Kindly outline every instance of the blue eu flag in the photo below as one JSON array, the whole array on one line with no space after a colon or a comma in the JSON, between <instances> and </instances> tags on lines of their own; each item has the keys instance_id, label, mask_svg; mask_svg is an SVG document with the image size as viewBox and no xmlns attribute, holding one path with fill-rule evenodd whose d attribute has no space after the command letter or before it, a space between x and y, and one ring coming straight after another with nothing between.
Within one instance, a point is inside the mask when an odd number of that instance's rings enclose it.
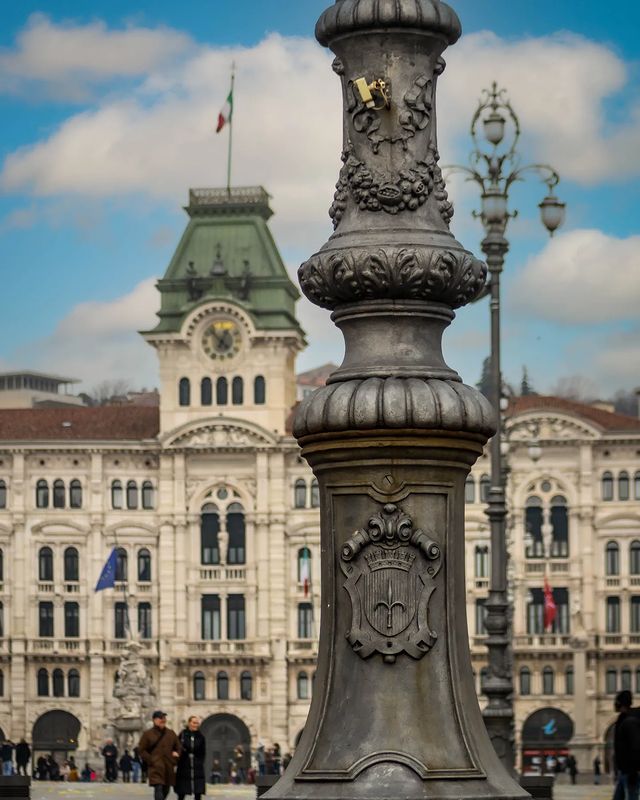
<instances>
[{"instance_id":1,"label":"blue eu flag","mask_svg":"<svg viewBox=\"0 0 640 800\"><path fill-rule=\"evenodd\" d=\"M117 561L117 549L114 547L103 568L95 588L96 592L104 589L113 588L115 584L116 569Z\"/></svg>"}]
</instances>

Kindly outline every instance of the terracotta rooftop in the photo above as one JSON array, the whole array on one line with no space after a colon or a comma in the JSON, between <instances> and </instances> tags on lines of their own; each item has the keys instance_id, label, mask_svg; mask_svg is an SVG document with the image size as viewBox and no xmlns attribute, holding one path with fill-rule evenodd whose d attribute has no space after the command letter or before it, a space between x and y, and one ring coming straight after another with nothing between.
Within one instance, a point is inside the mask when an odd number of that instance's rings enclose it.
<instances>
[{"instance_id":1,"label":"terracotta rooftop","mask_svg":"<svg viewBox=\"0 0 640 800\"><path fill-rule=\"evenodd\" d=\"M96 440L100 441L121 440L132 441L154 439L159 433L159 408L145 406L127 405L123 406L80 407L56 407L28 409L0 409L0 441L87 441Z\"/></svg>"},{"instance_id":2,"label":"terracotta rooftop","mask_svg":"<svg viewBox=\"0 0 640 800\"><path fill-rule=\"evenodd\" d=\"M513 398L510 406L512 414L523 413L531 411L552 410L567 413L581 417L586 420L607 431L614 432L634 431L640 433L640 418L610 412L592 405L558 397L534 395Z\"/></svg>"},{"instance_id":3,"label":"terracotta rooftop","mask_svg":"<svg viewBox=\"0 0 640 800\"><path fill-rule=\"evenodd\" d=\"M339 366L330 362L308 371L301 373L296 376L296 383L300 385L316 387L321 387L325 385L327 380L331 373L338 369Z\"/></svg>"}]
</instances>

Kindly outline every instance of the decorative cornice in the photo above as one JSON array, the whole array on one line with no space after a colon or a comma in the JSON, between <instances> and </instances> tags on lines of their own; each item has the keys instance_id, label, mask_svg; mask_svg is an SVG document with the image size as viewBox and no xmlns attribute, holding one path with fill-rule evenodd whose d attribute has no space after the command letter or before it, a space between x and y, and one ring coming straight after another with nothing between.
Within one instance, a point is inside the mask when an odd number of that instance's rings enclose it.
<instances>
[{"instance_id":1,"label":"decorative cornice","mask_svg":"<svg viewBox=\"0 0 640 800\"><path fill-rule=\"evenodd\" d=\"M395 0L336 0L335 4L326 10L321 16L316 26L315 36L321 45L328 46L336 37L378 29L388 30L398 28L433 34L442 37L449 44L455 43L461 35L461 25L458 17L453 9L439 0L404 0L400 3Z\"/></svg>"}]
</instances>

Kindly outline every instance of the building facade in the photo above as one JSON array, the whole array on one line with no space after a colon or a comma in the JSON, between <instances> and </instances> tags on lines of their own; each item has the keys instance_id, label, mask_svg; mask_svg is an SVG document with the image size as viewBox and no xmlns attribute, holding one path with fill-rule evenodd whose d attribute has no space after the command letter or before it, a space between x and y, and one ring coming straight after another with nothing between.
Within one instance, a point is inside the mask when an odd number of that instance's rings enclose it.
<instances>
[{"instance_id":1,"label":"building facade","mask_svg":"<svg viewBox=\"0 0 640 800\"><path fill-rule=\"evenodd\" d=\"M210 755L225 767L237 743L247 751L261 741L292 750L304 725L313 688L320 606L318 489L288 430L296 395L295 358L306 342L295 315L296 287L291 283L266 224L271 212L264 189L191 190L186 231L159 286L159 325L142 334L159 356L161 405L0 409L0 735L31 739L37 752L78 750L77 757L93 759L104 738L115 677L128 636L138 637L161 705L176 727L192 713L201 715ZM513 402L508 421L510 533L516 699L516 733L525 764L535 771L547 751L562 754L569 745L586 762L602 749L613 719L612 696L617 688L640 688L640 420L553 398L527 397ZM471 653L479 690L485 662L483 607L489 580L489 527L484 513L489 467L486 456L475 467L467 485L467 590ZM115 588L95 593L97 576L113 547L119 552ZM542 591L546 574L559 610L552 632L542 628Z\"/></svg>"}]
</instances>

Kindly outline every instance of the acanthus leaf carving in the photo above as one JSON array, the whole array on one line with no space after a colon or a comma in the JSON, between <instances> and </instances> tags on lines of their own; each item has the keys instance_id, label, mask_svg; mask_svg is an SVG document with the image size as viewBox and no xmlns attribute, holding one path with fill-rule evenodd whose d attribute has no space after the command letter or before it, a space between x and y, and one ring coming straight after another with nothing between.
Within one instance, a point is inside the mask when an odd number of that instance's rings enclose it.
<instances>
[{"instance_id":1,"label":"acanthus leaf carving","mask_svg":"<svg viewBox=\"0 0 640 800\"><path fill-rule=\"evenodd\" d=\"M387 503L370 519L367 526L355 532L342 547L339 565L347 579L344 586L350 597L352 609L352 622L347 638L353 649L361 658L366 659L377 652L382 655L385 662L391 664L395 662L398 655L404 653L415 659L420 659L433 647L437 639L437 633L429 626L428 605L435 586L434 580L441 567L442 555L440 546L423 530L414 528L412 519L395 504Z\"/></svg>"},{"instance_id":2,"label":"acanthus leaf carving","mask_svg":"<svg viewBox=\"0 0 640 800\"><path fill-rule=\"evenodd\" d=\"M172 442L172 446L193 448L242 447L263 446L268 443L266 439L258 434L243 428L227 424L205 426L181 435Z\"/></svg>"}]
</instances>

